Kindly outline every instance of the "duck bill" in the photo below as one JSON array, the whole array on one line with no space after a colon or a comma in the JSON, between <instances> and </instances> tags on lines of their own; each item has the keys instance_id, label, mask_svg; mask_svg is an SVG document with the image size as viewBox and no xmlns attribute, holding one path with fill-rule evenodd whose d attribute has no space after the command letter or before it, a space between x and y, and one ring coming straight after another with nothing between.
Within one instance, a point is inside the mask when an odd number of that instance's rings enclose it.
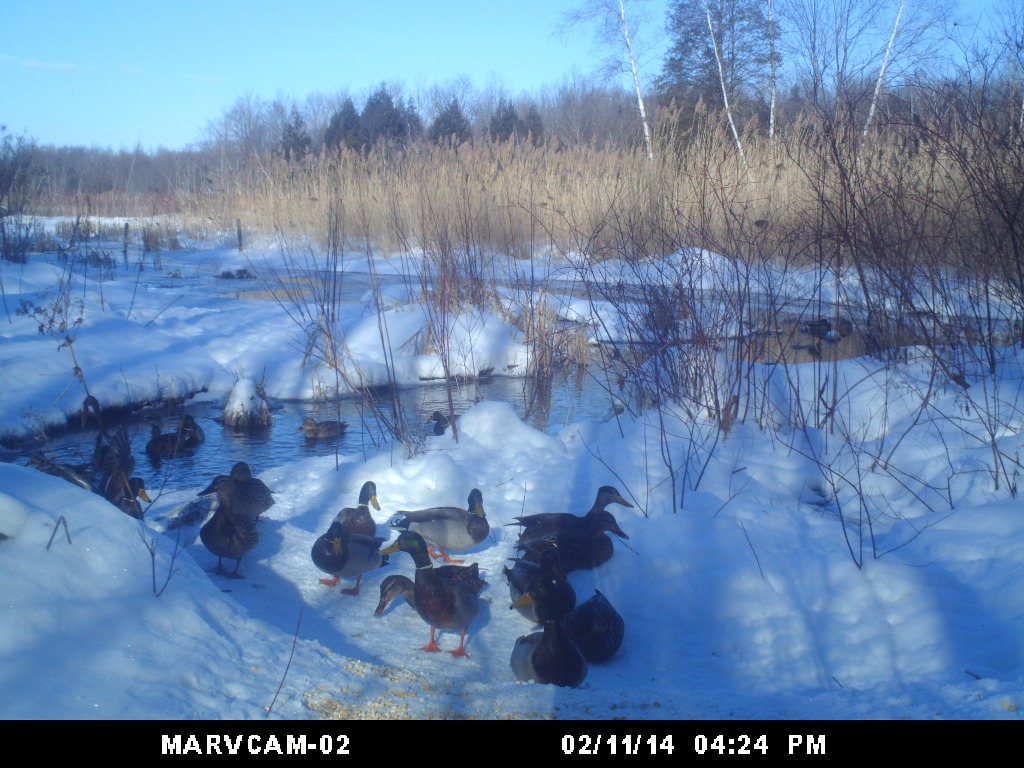
<instances>
[{"instance_id":1,"label":"duck bill","mask_svg":"<svg viewBox=\"0 0 1024 768\"><path fill-rule=\"evenodd\" d=\"M395 553L399 551L397 543L391 545L384 549L379 550L380 555L387 555Z\"/></svg>"}]
</instances>

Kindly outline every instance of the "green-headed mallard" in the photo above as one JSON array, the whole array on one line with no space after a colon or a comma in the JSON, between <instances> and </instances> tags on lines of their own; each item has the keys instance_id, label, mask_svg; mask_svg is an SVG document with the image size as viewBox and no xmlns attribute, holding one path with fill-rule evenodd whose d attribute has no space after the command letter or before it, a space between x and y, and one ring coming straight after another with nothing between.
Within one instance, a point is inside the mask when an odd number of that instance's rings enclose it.
<instances>
[{"instance_id":1,"label":"green-headed mallard","mask_svg":"<svg viewBox=\"0 0 1024 768\"><path fill-rule=\"evenodd\" d=\"M267 509L274 505L273 492L261 479L253 477L250 466L245 462L238 462L231 468L230 477L235 483L234 496L234 505L236 514L254 519L258 519Z\"/></svg>"},{"instance_id":2,"label":"green-headed mallard","mask_svg":"<svg viewBox=\"0 0 1024 768\"><path fill-rule=\"evenodd\" d=\"M415 609L415 584L413 580L403 574L392 574L383 579L380 586L380 596L378 605L374 612L377 616L381 615L389 604L400 595L405 597L406 601L411 608ZM451 579L461 582L478 594L488 583L479 576L479 568L477 562L465 567L453 565L439 566L434 569L442 579Z\"/></svg>"},{"instance_id":3,"label":"green-headed mallard","mask_svg":"<svg viewBox=\"0 0 1024 768\"><path fill-rule=\"evenodd\" d=\"M136 476L130 478L122 495L116 499L110 499L117 507L130 516L142 520L145 513L139 500L148 503L152 501L145 489L144 479Z\"/></svg>"},{"instance_id":4,"label":"green-headed mallard","mask_svg":"<svg viewBox=\"0 0 1024 768\"><path fill-rule=\"evenodd\" d=\"M589 669L587 659L568 633L561 621L564 616L564 607L547 593L554 586L550 580L540 579L535 582L519 601L524 603L532 601L536 604L539 618L544 630L521 636L515 642L510 659L510 667L517 680L551 684L566 687L578 687L585 679Z\"/></svg>"},{"instance_id":5,"label":"green-headed mallard","mask_svg":"<svg viewBox=\"0 0 1024 768\"><path fill-rule=\"evenodd\" d=\"M322 571L331 575L328 579L321 578L319 583L332 587L336 586L341 577L356 577L356 582L353 587L342 589L342 593L350 595L358 595L362 574L387 564L387 557L380 549L385 540L381 537L345 533L341 521L334 520L331 524L326 533L318 537L312 546L311 557L314 564Z\"/></svg>"},{"instance_id":6,"label":"green-headed mallard","mask_svg":"<svg viewBox=\"0 0 1024 768\"><path fill-rule=\"evenodd\" d=\"M154 422L151 427L151 437L144 450L147 455L158 457L163 456L172 456L191 449L186 443L182 431L162 433L159 423Z\"/></svg>"},{"instance_id":7,"label":"green-headed mallard","mask_svg":"<svg viewBox=\"0 0 1024 768\"><path fill-rule=\"evenodd\" d=\"M130 439L126 428L122 425L105 444L102 439L105 433L97 437L93 466L99 468L102 473L95 491L127 514L138 519L143 519L143 510L139 500L151 501L145 490L143 479L134 475L135 461L131 454Z\"/></svg>"},{"instance_id":8,"label":"green-headed mallard","mask_svg":"<svg viewBox=\"0 0 1024 768\"><path fill-rule=\"evenodd\" d=\"M624 620L603 593L595 589L595 594L585 601L577 605L564 616L562 622L569 635L577 645L590 663L600 663L611 659L620 648L624 638Z\"/></svg>"},{"instance_id":9,"label":"green-headed mallard","mask_svg":"<svg viewBox=\"0 0 1024 768\"><path fill-rule=\"evenodd\" d=\"M490 529L484 510L481 490L474 489L469 493L467 510L457 507L436 507L413 511L398 511L390 524L397 529L417 532L430 543L430 556L441 557L446 563L458 563L463 561L449 558L448 551L465 551L477 545L487 537ZM440 553L432 551L435 546Z\"/></svg>"},{"instance_id":10,"label":"green-headed mallard","mask_svg":"<svg viewBox=\"0 0 1024 768\"><path fill-rule=\"evenodd\" d=\"M546 537L551 534L572 533L599 534L608 531L624 539L630 538L621 529L612 514L605 509L609 503L617 503L630 508L634 506L624 499L616 488L609 486L602 486L598 491L593 505L587 513L581 516L570 513L542 513L516 517L511 525L518 525L522 527L519 540L522 545L533 539Z\"/></svg>"},{"instance_id":11,"label":"green-headed mallard","mask_svg":"<svg viewBox=\"0 0 1024 768\"><path fill-rule=\"evenodd\" d=\"M239 571L241 559L256 546L259 540L259 533L256 527L256 518L236 513L235 506L236 481L228 475L218 475L198 496L216 493L218 502L211 517L200 529L200 538L205 547L219 559L214 572L234 578L245 578ZM229 574L224 568L221 560L226 557L236 559L236 567Z\"/></svg>"},{"instance_id":12,"label":"green-headed mallard","mask_svg":"<svg viewBox=\"0 0 1024 768\"><path fill-rule=\"evenodd\" d=\"M430 640L421 650L436 652L441 650L436 641L436 630L441 629L460 632L459 648L451 652L453 656L468 656L464 648L468 627L476 616L479 608L478 591L469 586L466 579L444 574L433 566L426 541L418 532L405 530L400 533L394 543L382 551L382 555L402 551L410 554L416 566L413 604L418 614L430 627ZM455 568L473 566L450 566Z\"/></svg>"},{"instance_id":13,"label":"green-headed mallard","mask_svg":"<svg viewBox=\"0 0 1024 768\"><path fill-rule=\"evenodd\" d=\"M205 441L205 434L192 415L186 413L183 417L178 427L178 434L180 435L182 444L189 449L193 449L197 447Z\"/></svg>"},{"instance_id":14,"label":"green-headed mallard","mask_svg":"<svg viewBox=\"0 0 1024 768\"><path fill-rule=\"evenodd\" d=\"M551 585L544 592L544 598L556 601L555 612L561 614L575 607L576 603L575 591L558 564L557 553L553 547L546 547L541 551L537 562L521 558L514 560L514 566L504 568L504 573L509 585L511 604L510 608L516 608L521 614L535 623L540 623L535 599L520 603L521 599L539 579L547 579Z\"/></svg>"},{"instance_id":15,"label":"green-headed mallard","mask_svg":"<svg viewBox=\"0 0 1024 768\"><path fill-rule=\"evenodd\" d=\"M303 432L306 439L312 440L337 438L343 435L348 428L348 423L344 421L318 421L310 417L305 417L297 431Z\"/></svg>"},{"instance_id":16,"label":"green-headed mallard","mask_svg":"<svg viewBox=\"0 0 1024 768\"><path fill-rule=\"evenodd\" d=\"M335 518L347 533L373 536L377 535L377 526L370 510L370 505L379 512L381 508L376 495L376 484L372 481L366 481L361 488L357 507L346 507L340 510Z\"/></svg>"}]
</instances>

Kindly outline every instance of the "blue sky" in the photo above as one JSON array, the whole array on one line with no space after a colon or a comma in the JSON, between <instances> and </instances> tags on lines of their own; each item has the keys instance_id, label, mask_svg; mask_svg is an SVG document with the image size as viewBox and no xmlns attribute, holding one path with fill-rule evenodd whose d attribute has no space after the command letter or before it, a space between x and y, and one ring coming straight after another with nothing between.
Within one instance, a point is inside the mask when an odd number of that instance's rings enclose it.
<instances>
[{"instance_id":1,"label":"blue sky","mask_svg":"<svg viewBox=\"0 0 1024 768\"><path fill-rule=\"evenodd\" d=\"M357 100L384 82L401 82L409 91L469 76L477 88L495 81L512 96L562 82L570 73L590 74L600 61L590 31L580 30L567 41L554 32L564 12L580 6L581 0L517 0L513 2L483 2L479 0L405 1L294 0L290 2L185 0L137 3L36 0L5 3L2 14L5 33L0 41L0 82L4 82L0 121L14 135L25 134L42 144L155 149L160 146L176 149L198 140L209 121L218 118L242 95L302 100L311 94L347 91ZM643 5L652 20L647 29L660 34L669 0L650 0Z\"/></svg>"},{"instance_id":2,"label":"blue sky","mask_svg":"<svg viewBox=\"0 0 1024 768\"><path fill-rule=\"evenodd\" d=\"M0 124L16 135L26 135L41 144L178 150L201 139L209 122L218 119L242 96L302 102L311 94L347 93L358 103L383 82L402 85L407 95L468 76L476 89L496 85L508 95L533 94L575 75L592 75L603 57L590 28L580 28L567 38L555 32L566 11L582 7L587 0L436 0L432 2L392 0L294 0L290 3L261 1L189 0L137 3L71 0L7 1L1 11L5 33L0 39ZM637 43L655 48L645 79L656 77L660 65L657 43L663 40L664 19L672 0L629 0L627 5L650 19L639 30ZM1005 0L958 0L969 18L979 18Z\"/></svg>"}]
</instances>

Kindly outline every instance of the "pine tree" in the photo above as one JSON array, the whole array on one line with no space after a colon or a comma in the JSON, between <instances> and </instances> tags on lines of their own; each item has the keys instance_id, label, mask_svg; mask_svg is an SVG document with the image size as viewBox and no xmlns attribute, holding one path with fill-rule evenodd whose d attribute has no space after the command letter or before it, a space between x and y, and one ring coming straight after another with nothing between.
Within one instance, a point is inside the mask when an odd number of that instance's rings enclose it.
<instances>
[{"instance_id":1,"label":"pine tree","mask_svg":"<svg viewBox=\"0 0 1024 768\"><path fill-rule=\"evenodd\" d=\"M289 119L285 123L282 135L281 144L285 160L289 162L301 160L310 150L312 142L306 130L304 118L294 105L291 110Z\"/></svg>"},{"instance_id":2,"label":"pine tree","mask_svg":"<svg viewBox=\"0 0 1024 768\"><path fill-rule=\"evenodd\" d=\"M711 104L722 104L723 85L730 101L741 95L755 96L759 85L768 80L771 60L770 29L777 36L779 30L768 23L766 4L761 0L674 0L670 5L667 29L671 42L657 85L662 102L675 98L681 104L691 105L702 99ZM721 74L717 65L720 56L722 69Z\"/></svg>"},{"instance_id":3,"label":"pine tree","mask_svg":"<svg viewBox=\"0 0 1024 768\"><path fill-rule=\"evenodd\" d=\"M519 116L511 102L501 98L490 120L488 135L493 141L502 142L511 140L518 141L525 139L528 133L525 123Z\"/></svg>"},{"instance_id":4,"label":"pine tree","mask_svg":"<svg viewBox=\"0 0 1024 768\"><path fill-rule=\"evenodd\" d=\"M337 149L343 146L352 149L361 149L360 130L360 116L351 99L346 99L338 111L332 115L325 133L325 146L331 149Z\"/></svg>"},{"instance_id":5,"label":"pine tree","mask_svg":"<svg viewBox=\"0 0 1024 768\"><path fill-rule=\"evenodd\" d=\"M472 128L468 120L462 111L457 99L452 99L448 106L440 112L431 124L428 134L430 141L436 144L443 144L450 143L455 146L470 140L472 136Z\"/></svg>"}]
</instances>

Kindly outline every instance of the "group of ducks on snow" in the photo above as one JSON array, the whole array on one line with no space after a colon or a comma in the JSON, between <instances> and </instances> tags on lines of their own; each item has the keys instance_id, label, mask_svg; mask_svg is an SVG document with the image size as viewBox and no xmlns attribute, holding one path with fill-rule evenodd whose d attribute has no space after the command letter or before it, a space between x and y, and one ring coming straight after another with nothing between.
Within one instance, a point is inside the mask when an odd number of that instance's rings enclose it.
<instances>
[{"instance_id":1,"label":"group of ducks on snow","mask_svg":"<svg viewBox=\"0 0 1024 768\"><path fill-rule=\"evenodd\" d=\"M541 629L517 638L509 662L517 679L577 688L587 676L589 664L606 662L618 651L624 636L624 620L600 591L579 605L567 574L603 564L613 555L613 544L607 533L628 539L606 507L614 502L632 508L614 487L602 486L587 514L543 513L516 517L510 525L520 526L516 557L503 570L510 592L511 606ZM401 595L431 629L425 651L438 651L437 630L459 632L460 642L452 656L467 656L465 645L468 628L478 613L480 592L489 584L480 576L479 564L452 559L449 552L465 552L483 543L490 531L480 490L472 489L465 509L453 506L398 511L389 523L399 536L387 547L369 508L380 511L375 482L367 481L361 488L357 506L342 508L310 549L314 566L329 576L320 582L333 588L341 578L355 578L355 585L340 591L357 596L363 574L387 564L389 555L406 551L415 565L414 579L402 574L387 575L380 584L380 598L374 613L379 617L396 597ZM273 491L243 462L237 462L228 474L216 476L198 496L217 496L212 513L203 523L198 534L205 548L218 558L214 572L233 578L245 578L238 572L242 559L259 543L258 519L274 504ZM33 466L97 492L131 516L142 519L141 501L150 501L141 478L135 477L128 433L122 425L112 436L101 429L90 469L100 478L95 484L86 479L84 468L74 469L34 456ZM164 435L156 424L145 450L149 456L167 456L195 448L205 437L193 418L186 414L175 431ZM341 436L345 422L318 423L308 418L299 429L309 438ZM451 424L440 412L434 414L435 430L441 435ZM235 559L234 570L225 570L224 559ZM445 563L434 567L432 559L440 559Z\"/></svg>"},{"instance_id":2,"label":"group of ducks on snow","mask_svg":"<svg viewBox=\"0 0 1024 768\"><path fill-rule=\"evenodd\" d=\"M577 605L575 592L567 577L570 571L597 566L611 558L612 544L605 531L628 538L605 507L612 502L632 507L612 486L601 487L592 509L583 517L568 513L546 513L517 517L511 525L520 525L519 554L504 571L514 609L543 629L518 637L511 654L510 666L518 680L578 687L587 675L589 664L607 661L618 651L624 636L624 621L605 596L597 590L591 598ZM403 574L388 575L382 580L375 615L380 616L395 597L402 596L430 628L430 638L422 650L438 652L437 630L459 632L460 641L452 656L468 656L465 647L467 630L478 613L480 592L489 584L480 576L479 564L451 558L449 552L465 552L484 542L490 530L479 489L472 489L466 507L445 506L395 513L390 525L399 535L388 547L379 535L370 507L380 511L374 482L363 484L357 507L342 509L312 546L311 557L317 568L331 576L320 581L334 587L342 577L356 579L355 586L342 590L345 594L358 595L362 574L387 564L390 554L408 552L416 569L413 578ZM444 561L435 567L433 559Z\"/></svg>"}]
</instances>

